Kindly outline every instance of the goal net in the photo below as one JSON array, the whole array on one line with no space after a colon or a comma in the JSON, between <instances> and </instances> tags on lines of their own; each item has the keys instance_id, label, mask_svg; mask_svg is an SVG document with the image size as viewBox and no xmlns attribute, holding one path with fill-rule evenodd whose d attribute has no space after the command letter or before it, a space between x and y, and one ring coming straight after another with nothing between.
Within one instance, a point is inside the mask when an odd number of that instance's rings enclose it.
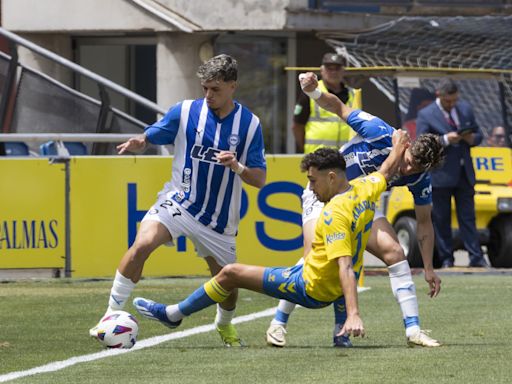
<instances>
[{"instance_id":1,"label":"goal net","mask_svg":"<svg viewBox=\"0 0 512 384\"><path fill-rule=\"evenodd\" d=\"M505 70L493 78L472 78L455 77L462 97L473 105L477 121L486 136L492 127L503 124L503 119L498 81L502 82L509 123L512 109L512 40L509 35L512 30L512 16L487 16L483 17L403 17L366 32L354 34L349 33L325 34L320 36L339 53L346 56L351 67L369 67L396 66L412 68L442 68L482 70L482 75L488 70ZM395 101L393 77L378 77L370 80L393 101ZM400 88L399 105L404 114L410 113L410 104L413 88ZM420 77L418 86L434 95L438 78Z\"/></svg>"}]
</instances>

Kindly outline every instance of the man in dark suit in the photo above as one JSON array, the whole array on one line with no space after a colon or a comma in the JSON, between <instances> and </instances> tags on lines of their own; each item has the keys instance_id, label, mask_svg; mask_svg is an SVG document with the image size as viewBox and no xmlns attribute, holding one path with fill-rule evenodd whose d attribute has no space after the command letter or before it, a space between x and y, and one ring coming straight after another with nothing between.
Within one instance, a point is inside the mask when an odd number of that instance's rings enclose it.
<instances>
[{"instance_id":1,"label":"man in dark suit","mask_svg":"<svg viewBox=\"0 0 512 384\"><path fill-rule=\"evenodd\" d=\"M483 137L481 131L476 122L472 108L470 104L458 99L459 95L457 86L452 79L443 79L436 90L437 100L418 112L417 125L417 135L427 133L440 134L442 142L445 147L445 161L442 167L431 172L433 192L433 206L432 215L436 239L436 245L443 268L449 268L454 266L452 231L451 226L451 198L455 198L456 210L460 233L464 246L469 253L470 267L486 267L487 264L483 256L476 227L474 197L475 174L470 153L470 148L481 143Z\"/></svg>"}]
</instances>

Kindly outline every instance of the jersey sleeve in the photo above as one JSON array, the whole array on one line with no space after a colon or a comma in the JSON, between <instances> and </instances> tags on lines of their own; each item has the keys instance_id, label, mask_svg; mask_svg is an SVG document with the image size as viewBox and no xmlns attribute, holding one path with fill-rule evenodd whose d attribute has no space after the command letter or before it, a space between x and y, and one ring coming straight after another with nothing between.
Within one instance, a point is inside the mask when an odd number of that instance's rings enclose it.
<instances>
[{"instance_id":1,"label":"jersey sleeve","mask_svg":"<svg viewBox=\"0 0 512 384\"><path fill-rule=\"evenodd\" d=\"M353 249L352 238L350 230L350 224L349 219L340 212L334 211L330 213L324 210L323 215L319 220L324 220L324 231L323 238L325 246L326 254L328 260L332 260L346 256L353 256Z\"/></svg>"},{"instance_id":2,"label":"jersey sleeve","mask_svg":"<svg viewBox=\"0 0 512 384\"><path fill-rule=\"evenodd\" d=\"M431 178L429 173L426 173L418 182L412 185L408 185L408 190L412 193L415 205L426 205L432 203L432 191Z\"/></svg>"},{"instance_id":3,"label":"jersey sleeve","mask_svg":"<svg viewBox=\"0 0 512 384\"><path fill-rule=\"evenodd\" d=\"M309 119L310 115L310 100L308 96L301 92L297 100L294 110L294 114L293 121L297 124L306 125Z\"/></svg>"},{"instance_id":4,"label":"jersey sleeve","mask_svg":"<svg viewBox=\"0 0 512 384\"><path fill-rule=\"evenodd\" d=\"M145 128L145 133L148 141L153 144L162 145L173 144L179 129L181 113L181 108L182 104L178 103L169 110L160 120Z\"/></svg>"},{"instance_id":5,"label":"jersey sleeve","mask_svg":"<svg viewBox=\"0 0 512 384\"><path fill-rule=\"evenodd\" d=\"M264 147L262 129L261 125L259 123L251 143L248 149L246 165L251 168L257 168L266 169L265 151Z\"/></svg>"},{"instance_id":6,"label":"jersey sleeve","mask_svg":"<svg viewBox=\"0 0 512 384\"><path fill-rule=\"evenodd\" d=\"M392 136L395 129L381 119L361 110L355 110L350 113L347 119L347 123L353 130L367 141L377 148L380 147L384 148L392 146Z\"/></svg>"},{"instance_id":7,"label":"jersey sleeve","mask_svg":"<svg viewBox=\"0 0 512 384\"><path fill-rule=\"evenodd\" d=\"M366 195L368 200L373 202L377 202L379 200L380 196L387 188L387 184L386 180L382 174L378 172L374 172L370 174L370 175L353 180L354 183L358 183L362 185L361 189Z\"/></svg>"}]
</instances>

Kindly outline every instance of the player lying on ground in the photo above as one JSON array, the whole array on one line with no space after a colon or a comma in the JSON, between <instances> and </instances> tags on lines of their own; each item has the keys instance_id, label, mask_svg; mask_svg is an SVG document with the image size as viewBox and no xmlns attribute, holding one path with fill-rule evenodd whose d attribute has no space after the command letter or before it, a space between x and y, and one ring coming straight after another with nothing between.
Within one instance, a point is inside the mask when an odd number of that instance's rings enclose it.
<instances>
[{"instance_id":1,"label":"player lying on ground","mask_svg":"<svg viewBox=\"0 0 512 384\"><path fill-rule=\"evenodd\" d=\"M377 201L387 187L387 183L397 172L409 143L408 134L403 131L397 131L393 138L394 147L388 157L379 170L365 177L348 182L345 173L346 166L343 155L334 149L322 148L305 156L301 163L301 169L307 172L310 188L320 201L326 203L315 229L315 238L311 252L307 255L303 264L285 268L269 268L239 264L227 264L218 274L178 304L168 306L143 298L135 298L133 304L143 316L156 320L171 328L177 327L184 317L227 299L232 291L238 288L244 288L278 298L282 298L309 308L322 308L344 297L346 305L347 318L338 335L364 336L365 329L359 314L357 292L357 277L363 265L363 253L368 239Z\"/></svg>"},{"instance_id":2,"label":"player lying on ground","mask_svg":"<svg viewBox=\"0 0 512 384\"><path fill-rule=\"evenodd\" d=\"M350 180L366 175L378 169L387 157L391 149L393 133L395 129L380 119L360 110L355 110L342 103L335 95L320 92L317 87L318 83L316 77L312 72L298 76L302 89L323 108L334 113L347 122L357 134L351 141L341 147L339 151L343 154L347 167L346 177ZM433 270L433 262L434 234L431 217L432 189L428 170L439 165L443 158L443 147L436 136L428 134L418 137L406 151L398 175L388 182L388 187L406 185L414 196L418 241L424 265L425 279L429 285L429 295L434 298L440 291L441 281ZM415 288L408 263L393 228L382 212L377 210L366 249L385 263L388 267L392 291L400 306L405 327L405 332L409 345L438 346L438 342L427 336L420 328L419 313ZM306 188L302 196L303 210L304 255L308 254L314 234L315 223L320 214L323 204ZM290 314L296 306L292 303L281 300L267 333L267 344L283 347L286 342L286 327ZM346 317L343 300L334 305L335 320L333 344L338 347L350 347L352 342L346 337L336 337L342 327Z\"/></svg>"}]
</instances>

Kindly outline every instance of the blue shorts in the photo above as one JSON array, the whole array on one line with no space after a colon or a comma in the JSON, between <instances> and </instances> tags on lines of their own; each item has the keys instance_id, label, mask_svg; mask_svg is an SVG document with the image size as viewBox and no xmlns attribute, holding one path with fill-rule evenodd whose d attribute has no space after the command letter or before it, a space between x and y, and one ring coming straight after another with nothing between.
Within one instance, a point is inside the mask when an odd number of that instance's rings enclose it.
<instances>
[{"instance_id":1,"label":"blue shorts","mask_svg":"<svg viewBox=\"0 0 512 384\"><path fill-rule=\"evenodd\" d=\"M302 276L303 269L303 265L296 265L292 267L268 268L265 269L263 279L263 290L267 295L295 303L307 308L322 308L332 304L329 302L322 302L308 296L305 290L305 282Z\"/></svg>"}]
</instances>

